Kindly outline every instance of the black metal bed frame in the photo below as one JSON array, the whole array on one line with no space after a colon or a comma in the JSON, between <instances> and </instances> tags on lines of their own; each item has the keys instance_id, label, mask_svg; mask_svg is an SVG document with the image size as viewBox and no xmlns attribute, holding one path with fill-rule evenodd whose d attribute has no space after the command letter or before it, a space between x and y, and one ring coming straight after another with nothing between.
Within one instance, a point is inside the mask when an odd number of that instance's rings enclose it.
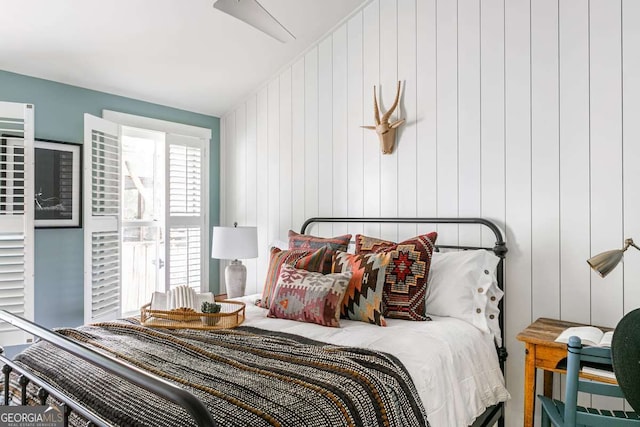
<instances>
[{"instance_id":1,"label":"black metal bed frame","mask_svg":"<svg viewBox=\"0 0 640 427\"><path fill-rule=\"evenodd\" d=\"M500 258L497 268L497 280L499 288L504 292L504 259L508 250L500 229L491 221L481 218L405 218L387 217L383 218L369 217L360 218L356 217L316 217L305 220L300 231L304 235L309 225L316 223L366 223L389 224L474 224L489 228L496 238L494 247L447 245L436 245L436 249L446 249L473 250L482 249L491 251ZM505 427L505 417L504 402L488 408L479 416L471 427L487 427L492 426L497 422L500 427ZM502 346L496 348L501 369L504 375L504 367L508 354L505 346L504 319L504 308L505 296L499 303L499 324L501 332Z\"/></svg>"},{"instance_id":2,"label":"black metal bed frame","mask_svg":"<svg viewBox=\"0 0 640 427\"><path fill-rule=\"evenodd\" d=\"M102 354L76 343L65 337L4 310L0 310L0 321L4 321L26 332L50 343L104 370L121 377L138 386L158 396L181 406L190 414L199 427L216 427L215 423L206 407L193 394L162 379L108 356ZM16 364L4 354L4 350L0 346L0 361L4 378L4 397L0 405L11 405L10 380L11 373L19 374L18 381L21 394L21 405L27 405L27 388L31 382L38 387L38 399L41 405L46 405L48 398L52 397L63 404L64 426L68 425L70 415L73 411L87 420L87 426L104 426L110 423L71 397L57 389L52 385ZM488 227L495 234L496 242L494 248L468 246L436 245L436 248L459 249L481 249L490 250L500 257L497 273L498 286L504 291L503 262L507 249L501 233L497 226L490 221L480 218L328 218L318 217L307 219L300 229L303 234L311 223L350 223L437 224L475 224ZM489 408L477 418L472 427L489 427L497 422L500 427L504 427L504 402ZM500 304L499 323L504 344L504 297ZM500 365L503 373L507 352L503 345L497 349Z\"/></svg>"},{"instance_id":3,"label":"black metal bed frame","mask_svg":"<svg viewBox=\"0 0 640 427\"><path fill-rule=\"evenodd\" d=\"M0 309L0 319L24 331L50 343L102 369L118 376L160 397L177 404L186 410L192 417L199 427L215 427L216 425L205 405L191 393L164 380L118 360L104 355L78 344L63 336L22 318ZM68 426L69 418L72 410L88 420L88 426L106 426L110 423L71 397L62 392L44 380L25 370L6 357L0 347L0 360L3 364L2 371L4 375L4 397L2 405L10 405L10 374L14 372L19 373L18 383L21 388L21 406L27 405L27 387L31 381L39 387L37 395L41 405L46 405L50 396L63 403L64 426Z\"/></svg>"}]
</instances>

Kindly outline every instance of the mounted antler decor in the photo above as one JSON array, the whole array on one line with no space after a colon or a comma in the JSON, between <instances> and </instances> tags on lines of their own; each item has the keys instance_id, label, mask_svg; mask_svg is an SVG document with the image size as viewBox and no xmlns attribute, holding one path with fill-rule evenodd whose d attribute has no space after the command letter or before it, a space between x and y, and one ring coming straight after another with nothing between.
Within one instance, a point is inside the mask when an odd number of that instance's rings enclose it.
<instances>
[{"instance_id":1,"label":"mounted antler decor","mask_svg":"<svg viewBox=\"0 0 640 427\"><path fill-rule=\"evenodd\" d=\"M374 126L361 126L362 128L375 130L378 134L383 154L392 154L395 143L395 138L396 130L401 124L405 122L405 119L400 119L392 123L389 123L389 119L393 113L397 106L399 101L401 88L401 82L398 80L396 97L394 102L390 109L380 118L380 114L378 104L376 92L376 86L374 86L374 117L376 125Z\"/></svg>"}]
</instances>

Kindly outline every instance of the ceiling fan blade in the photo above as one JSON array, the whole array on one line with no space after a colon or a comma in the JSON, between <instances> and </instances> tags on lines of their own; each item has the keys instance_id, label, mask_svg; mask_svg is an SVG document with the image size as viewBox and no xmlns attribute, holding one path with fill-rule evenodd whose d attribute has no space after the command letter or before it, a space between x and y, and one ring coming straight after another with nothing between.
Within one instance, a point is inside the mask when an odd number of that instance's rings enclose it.
<instances>
[{"instance_id":1,"label":"ceiling fan blade","mask_svg":"<svg viewBox=\"0 0 640 427\"><path fill-rule=\"evenodd\" d=\"M217 0L213 6L217 9L230 15L254 27L263 32L284 43L291 40L295 40L295 37L278 21L256 0Z\"/></svg>"}]
</instances>

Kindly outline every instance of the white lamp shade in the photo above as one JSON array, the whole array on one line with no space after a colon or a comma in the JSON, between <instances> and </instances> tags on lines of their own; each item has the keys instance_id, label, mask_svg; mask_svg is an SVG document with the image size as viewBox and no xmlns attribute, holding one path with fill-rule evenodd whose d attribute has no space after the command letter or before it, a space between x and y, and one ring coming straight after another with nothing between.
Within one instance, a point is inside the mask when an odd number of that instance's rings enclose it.
<instances>
[{"instance_id":1,"label":"white lamp shade","mask_svg":"<svg viewBox=\"0 0 640 427\"><path fill-rule=\"evenodd\" d=\"M257 227L217 227L213 227L212 244L212 258L221 259L248 259L258 257L257 232Z\"/></svg>"}]
</instances>

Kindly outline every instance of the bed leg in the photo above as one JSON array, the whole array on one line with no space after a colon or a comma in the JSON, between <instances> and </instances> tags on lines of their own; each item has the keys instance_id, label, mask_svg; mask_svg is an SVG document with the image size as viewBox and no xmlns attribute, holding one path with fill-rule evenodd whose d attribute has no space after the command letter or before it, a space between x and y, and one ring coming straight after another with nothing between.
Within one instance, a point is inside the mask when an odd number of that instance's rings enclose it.
<instances>
[{"instance_id":1,"label":"bed leg","mask_svg":"<svg viewBox=\"0 0 640 427\"><path fill-rule=\"evenodd\" d=\"M42 387L40 387L37 394L40 401L40 405L45 406L49 395L48 391L46 390Z\"/></svg>"},{"instance_id":2,"label":"bed leg","mask_svg":"<svg viewBox=\"0 0 640 427\"><path fill-rule=\"evenodd\" d=\"M67 404L63 404L63 417L64 422L63 423L64 427L68 427L69 425L69 417L72 410Z\"/></svg>"},{"instance_id":3,"label":"bed leg","mask_svg":"<svg viewBox=\"0 0 640 427\"><path fill-rule=\"evenodd\" d=\"M12 368L8 365L4 365L2 369L2 371L4 375L4 405L7 406L9 405L10 397L10 392L9 388L10 382L10 375L12 371Z\"/></svg>"},{"instance_id":4,"label":"bed leg","mask_svg":"<svg viewBox=\"0 0 640 427\"><path fill-rule=\"evenodd\" d=\"M27 403L27 385L29 384L29 380L26 376L22 375L19 376L18 382L21 387L21 405L26 407Z\"/></svg>"}]
</instances>

